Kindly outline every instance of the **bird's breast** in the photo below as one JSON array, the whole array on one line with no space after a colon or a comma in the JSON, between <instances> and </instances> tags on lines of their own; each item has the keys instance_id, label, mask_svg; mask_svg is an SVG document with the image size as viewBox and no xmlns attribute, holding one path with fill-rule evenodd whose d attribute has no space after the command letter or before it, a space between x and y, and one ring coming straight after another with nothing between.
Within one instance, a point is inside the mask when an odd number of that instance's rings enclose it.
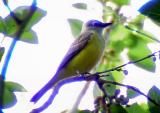
<instances>
[{"instance_id":1,"label":"bird's breast","mask_svg":"<svg viewBox=\"0 0 160 113\"><path fill-rule=\"evenodd\" d=\"M85 73L90 71L97 63L101 57L103 53L105 42L103 38L102 37L98 38L100 37L92 37L89 41L87 45L83 48L84 49L80 51L70 62L65 69L66 70L68 71L65 71L65 75L67 76L71 74L74 75L78 73Z\"/></svg>"}]
</instances>

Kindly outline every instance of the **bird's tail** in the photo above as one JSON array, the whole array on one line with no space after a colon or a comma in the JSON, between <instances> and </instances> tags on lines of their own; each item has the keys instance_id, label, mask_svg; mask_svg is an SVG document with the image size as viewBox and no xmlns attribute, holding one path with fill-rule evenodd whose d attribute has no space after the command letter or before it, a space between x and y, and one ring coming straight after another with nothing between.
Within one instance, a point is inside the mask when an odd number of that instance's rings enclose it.
<instances>
[{"instance_id":1,"label":"bird's tail","mask_svg":"<svg viewBox=\"0 0 160 113\"><path fill-rule=\"evenodd\" d=\"M57 80L58 74L57 72L52 79L44 86L32 97L30 101L36 103L46 92L54 86Z\"/></svg>"}]
</instances>

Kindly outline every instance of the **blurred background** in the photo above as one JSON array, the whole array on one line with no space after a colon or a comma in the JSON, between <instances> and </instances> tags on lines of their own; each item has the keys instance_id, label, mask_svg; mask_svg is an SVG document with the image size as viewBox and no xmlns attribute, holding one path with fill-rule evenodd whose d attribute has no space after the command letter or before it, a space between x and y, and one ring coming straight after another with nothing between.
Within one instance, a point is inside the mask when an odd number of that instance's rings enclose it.
<instances>
[{"instance_id":1,"label":"blurred background","mask_svg":"<svg viewBox=\"0 0 160 113\"><path fill-rule=\"evenodd\" d=\"M13 53L8 69L6 77L6 81L13 81L18 83L22 85L28 92L20 92L16 93L18 101L16 105L8 109L4 109L4 113L19 113L23 111L23 113L28 113L32 109L41 105L45 102L50 93L49 91L35 106L29 102L30 98L45 84L48 82L55 73L58 66L73 40L74 40L73 36L71 32L70 25L67 19L78 19L85 22L91 19L96 19L101 21L105 21L102 17L103 13L103 7L101 3L96 0L59 0L55 1L45 0L37 0L38 7L39 7L46 11L47 11L47 15L39 22L33 26L33 29L36 33L38 37L38 44L31 44L20 41L18 41ZM139 88L142 92L147 93L148 91L153 85L160 86L160 79L157 75L160 73L158 69L160 68L159 64L160 62L157 61L155 62L156 66L155 73L146 70L138 67L134 65L128 65L124 68L128 71L128 75L124 77L123 82L125 84L132 85ZM83 87L85 82L67 84L61 88L59 93L50 107L43 112L45 113L59 113L64 110L71 109L74 104L79 93ZM149 0L131 0L130 5L124 5L120 12L128 18L132 19L136 17L139 13L137 10L145 3ZM92 83L90 87L82 101L80 105L80 109L94 109L93 101L93 89L94 83ZM160 36L160 28L149 19L146 19L143 26L145 30L151 32L156 37ZM33 0L26 0L28 1L20 0L9 0L9 4L12 10L19 6L24 5L30 5ZM128 50L125 49L119 54L124 64L129 61L127 54ZM153 52L159 50L159 43L150 43L146 44L151 50ZM83 10L77 9L72 5L80 2L87 4L87 9ZM3 17L7 16L9 12L5 7L6 6L1 5L1 9L0 14ZM6 38L1 45L7 49L13 38ZM145 97L139 96L130 102L138 101L139 103L146 101ZM126 89L124 87L121 93L125 93ZM104 69L102 65L100 69L101 72ZM137 54L141 54L140 50ZM4 59L2 59L2 66ZM0 4L3 4L1 0ZM3 35L0 39L2 40Z\"/></svg>"}]
</instances>

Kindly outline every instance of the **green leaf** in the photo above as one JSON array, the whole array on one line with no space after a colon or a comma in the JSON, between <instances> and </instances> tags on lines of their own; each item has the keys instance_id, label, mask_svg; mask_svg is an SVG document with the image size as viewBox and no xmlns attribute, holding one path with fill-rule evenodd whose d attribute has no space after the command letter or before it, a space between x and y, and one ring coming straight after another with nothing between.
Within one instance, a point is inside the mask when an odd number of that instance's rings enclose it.
<instances>
[{"instance_id":1,"label":"green leaf","mask_svg":"<svg viewBox=\"0 0 160 113\"><path fill-rule=\"evenodd\" d=\"M5 48L4 47L0 47L0 62L2 58L5 51Z\"/></svg>"},{"instance_id":2,"label":"green leaf","mask_svg":"<svg viewBox=\"0 0 160 113\"><path fill-rule=\"evenodd\" d=\"M18 40L26 42L31 43L37 44L38 42L38 38L36 32L35 32L32 30L28 31L24 31L22 34L20 39Z\"/></svg>"},{"instance_id":3,"label":"green leaf","mask_svg":"<svg viewBox=\"0 0 160 113\"><path fill-rule=\"evenodd\" d=\"M130 89L127 89L127 97L131 99L132 98L134 98L140 94L138 93L137 92Z\"/></svg>"},{"instance_id":4,"label":"green leaf","mask_svg":"<svg viewBox=\"0 0 160 113\"><path fill-rule=\"evenodd\" d=\"M109 38L110 37L109 47L112 48L114 48L115 52L118 53L116 52L120 53L125 48L125 44L124 39L130 35L131 33L131 31L125 28L123 25L119 24L117 25L111 30L110 34Z\"/></svg>"},{"instance_id":5,"label":"green leaf","mask_svg":"<svg viewBox=\"0 0 160 113\"><path fill-rule=\"evenodd\" d=\"M93 90L93 94L94 100L98 98L96 97L102 96L102 92L99 88L97 84L95 84Z\"/></svg>"},{"instance_id":6,"label":"green leaf","mask_svg":"<svg viewBox=\"0 0 160 113\"><path fill-rule=\"evenodd\" d=\"M4 33L6 29L5 26L6 28L5 23L2 17L0 17L0 33Z\"/></svg>"},{"instance_id":7,"label":"green leaf","mask_svg":"<svg viewBox=\"0 0 160 113\"><path fill-rule=\"evenodd\" d=\"M75 38L80 34L82 27L83 22L81 20L73 19L68 19L69 24L71 29L72 34Z\"/></svg>"},{"instance_id":8,"label":"green leaf","mask_svg":"<svg viewBox=\"0 0 160 113\"><path fill-rule=\"evenodd\" d=\"M114 25L118 24L120 19L120 16L116 14L118 13L112 8L112 7L108 5L109 6L105 5L107 6L103 7L103 16L102 14L103 21L107 21L110 20L110 17L114 18ZM101 2L99 3L104 3L109 1L107 0L97 0Z\"/></svg>"},{"instance_id":9,"label":"green leaf","mask_svg":"<svg viewBox=\"0 0 160 113\"><path fill-rule=\"evenodd\" d=\"M26 92L26 89L21 85L17 83L8 81L6 82L5 83L5 87L11 92Z\"/></svg>"},{"instance_id":10,"label":"green leaf","mask_svg":"<svg viewBox=\"0 0 160 113\"><path fill-rule=\"evenodd\" d=\"M29 21L29 22L26 27L27 31L29 29L39 21L46 15L46 11L45 11L42 9L37 7L37 8L33 15ZM30 12L30 6L21 6L17 8L13 11L15 13L16 17L17 17L21 20L22 20L23 22L26 17Z\"/></svg>"},{"instance_id":11,"label":"green leaf","mask_svg":"<svg viewBox=\"0 0 160 113\"><path fill-rule=\"evenodd\" d=\"M146 44L150 42L152 42L156 40L157 40L152 34L143 30L142 30L138 27L132 24L124 25L126 26L119 24L115 26L110 33L110 38L109 47L114 49L117 54L117 52L121 53L122 52L124 48L128 47L131 48L129 47L134 47L139 40ZM135 31L136 29L136 33Z\"/></svg>"},{"instance_id":12,"label":"green leaf","mask_svg":"<svg viewBox=\"0 0 160 113\"><path fill-rule=\"evenodd\" d=\"M121 83L122 82L124 78L124 74L121 72L117 71L113 71L112 74L113 77L115 81ZM118 87L120 86L115 86Z\"/></svg>"},{"instance_id":13,"label":"green leaf","mask_svg":"<svg viewBox=\"0 0 160 113\"><path fill-rule=\"evenodd\" d=\"M37 9L30 20L26 27L26 29L30 29L31 27L37 23L45 16L46 16L47 12L42 9L38 8ZM27 7L26 8L27 10ZM25 9L25 8L24 7L24 9Z\"/></svg>"},{"instance_id":14,"label":"green leaf","mask_svg":"<svg viewBox=\"0 0 160 113\"><path fill-rule=\"evenodd\" d=\"M4 88L3 102L3 105L1 107L4 109L11 107L15 105L17 101L16 97L14 93L9 91L7 88Z\"/></svg>"},{"instance_id":15,"label":"green leaf","mask_svg":"<svg viewBox=\"0 0 160 113\"><path fill-rule=\"evenodd\" d=\"M151 113L149 111L149 107L146 103L142 103L141 102L140 107L145 110L145 113Z\"/></svg>"},{"instance_id":16,"label":"green leaf","mask_svg":"<svg viewBox=\"0 0 160 113\"><path fill-rule=\"evenodd\" d=\"M19 29L19 26L16 22L12 17L13 16L7 15L9 16L5 17L4 22L5 20L6 31L4 33L5 35L14 37L16 33Z\"/></svg>"},{"instance_id":17,"label":"green leaf","mask_svg":"<svg viewBox=\"0 0 160 113\"><path fill-rule=\"evenodd\" d=\"M133 19L132 19L127 23L133 25L139 28L140 29L144 28L143 27L144 21L146 17L144 15L140 14L138 15Z\"/></svg>"},{"instance_id":18,"label":"green leaf","mask_svg":"<svg viewBox=\"0 0 160 113\"><path fill-rule=\"evenodd\" d=\"M119 56L120 54L120 53L115 51L114 48L109 49L111 48L107 48L105 51L104 56L102 58L101 64L99 66L96 71L100 72L106 70L108 70L114 67L122 64L122 61ZM118 73L117 73L118 75L120 74ZM114 76L113 73L112 75Z\"/></svg>"},{"instance_id":19,"label":"green leaf","mask_svg":"<svg viewBox=\"0 0 160 113\"><path fill-rule=\"evenodd\" d=\"M157 103L160 105L160 89L159 89L155 86L154 86L149 90L148 95L150 97ZM151 113L159 113L160 109L160 106L158 106L149 101L148 100L149 109Z\"/></svg>"},{"instance_id":20,"label":"green leaf","mask_svg":"<svg viewBox=\"0 0 160 113\"><path fill-rule=\"evenodd\" d=\"M158 22L159 24L160 20L160 14L159 16L160 12L160 7L159 9L160 5L160 1L158 0L151 0L149 1L145 4L139 9L139 12L147 16L156 22Z\"/></svg>"},{"instance_id":21,"label":"green leaf","mask_svg":"<svg viewBox=\"0 0 160 113\"><path fill-rule=\"evenodd\" d=\"M109 108L111 112L112 113L127 113L127 112L122 106L114 104L112 104ZM136 113L136 112L135 111L135 113Z\"/></svg>"},{"instance_id":22,"label":"green leaf","mask_svg":"<svg viewBox=\"0 0 160 113\"><path fill-rule=\"evenodd\" d=\"M115 92L116 88L116 85L111 84L107 83L105 84L104 85L104 86L106 90L107 93L111 96L113 96ZM110 75L104 78L105 79L109 81L115 81L112 75Z\"/></svg>"},{"instance_id":23,"label":"green leaf","mask_svg":"<svg viewBox=\"0 0 160 113\"><path fill-rule=\"evenodd\" d=\"M74 3L76 4L72 4L72 6L78 9L83 9L83 10L87 9L87 4L83 3Z\"/></svg>"},{"instance_id":24,"label":"green leaf","mask_svg":"<svg viewBox=\"0 0 160 113\"><path fill-rule=\"evenodd\" d=\"M147 56L151 54L152 54L148 47L147 46L143 41L138 40L134 47L129 48L128 52L128 56L131 61L133 61L138 60ZM136 63L134 64L142 68L147 70L148 71L154 72L155 70L155 62L152 61L152 58L148 58L144 60Z\"/></svg>"},{"instance_id":25,"label":"green leaf","mask_svg":"<svg viewBox=\"0 0 160 113\"><path fill-rule=\"evenodd\" d=\"M124 5L128 5L130 2L130 0L112 0L113 2L121 6Z\"/></svg>"},{"instance_id":26,"label":"green leaf","mask_svg":"<svg viewBox=\"0 0 160 113\"><path fill-rule=\"evenodd\" d=\"M149 113L148 110L143 109L143 107L142 107L136 103L133 104L128 107L126 107L126 109L127 113Z\"/></svg>"},{"instance_id":27,"label":"green leaf","mask_svg":"<svg viewBox=\"0 0 160 113\"><path fill-rule=\"evenodd\" d=\"M25 21L24 19L26 18L26 15L27 17L30 11L30 6L21 6L17 8L13 11L18 19L22 21L21 23L17 23L13 18L11 15L9 15L5 18L5 22L6 30L5 35L15 38L16 33L18 32L20 27ZM35 32L31 30L31 27L37 23L39 21L46 15L46 12L43 10L39 8L37 8L37 9L27 24L24 30L24 32L19 40L31 43L38 43L37 37Z\"/></svg>"},{"instance_id":28,"label":"green leaf","mask_svg":"<svg viewBox=\"0 0 160 113\"><path fill-rule=\"evenodd\" d=\"M119 24L117 25L111 30L110 35L110 40L113 41L117 41L125 39L125 37L131 32L129 30L125 28L122 24Z\"/></svg>"}]
</instances>

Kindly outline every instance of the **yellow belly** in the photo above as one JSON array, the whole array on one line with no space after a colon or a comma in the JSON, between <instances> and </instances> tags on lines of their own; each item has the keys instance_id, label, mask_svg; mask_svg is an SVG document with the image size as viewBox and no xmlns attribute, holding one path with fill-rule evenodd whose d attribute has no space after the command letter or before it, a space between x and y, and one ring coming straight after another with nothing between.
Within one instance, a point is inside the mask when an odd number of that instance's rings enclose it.
<instances>
[{"instance_id":1,"label":"yellow belly","mask_svg":"<svg viewBox=\"0 0 160 113\"><path fill-rule=\"evenodd\" d=\"M78 73L85 73L90 71L97 63L101 57L103 53L104 47L104 43L105 43L103 38L102 37L98 38L97 37L93 37L88 43L86 47L72 59L64 69L62 69L58 78L60 79L70 76L76 75Z\"/></svg>"}]
</instances>

